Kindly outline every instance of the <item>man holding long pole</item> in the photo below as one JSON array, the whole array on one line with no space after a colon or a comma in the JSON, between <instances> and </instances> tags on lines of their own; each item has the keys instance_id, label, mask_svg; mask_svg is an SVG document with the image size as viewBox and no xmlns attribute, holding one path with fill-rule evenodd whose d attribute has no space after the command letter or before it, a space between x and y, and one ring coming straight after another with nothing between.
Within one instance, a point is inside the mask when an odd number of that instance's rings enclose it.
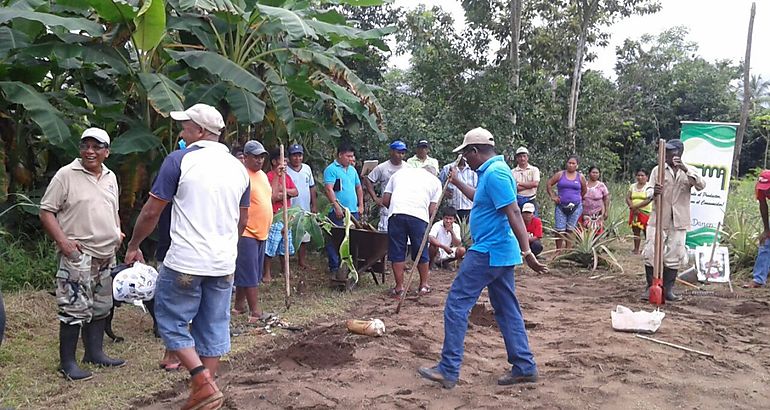
<instances>
[{"instance_id":1,"label":"man holding long pole","mask_svg":"<svg viewBox=\"0 0 770 410\"><path fill-rule=\"evenodd\" d=\"M529 247L528 236L516 199L516 183L502 155L497 155L494 148L494 138L490 132L482 128L477 128L466 133L463 143L453 151L462 153L468 163L478 174L478 184L476 190L457 179L453 170L450 180L460 191L474 202L470 219L470 229L474 244L466 255L448 294L444 312L445 338L440 362L436 367L418 369L422 377L440 383L444 388L451 389L457 383L463 356L464 337L466 332L469 312L478 299L483 289L487 288L499 327L505 341L508 361L513 368L498 380L498 384L505 385L536 381L538 372L529 345L522 315L515 293L514 278L514 266L522 263L523 258L529 267L539 273L548 272L547 267L539 263Z\"/></svg>"}]
</instances>

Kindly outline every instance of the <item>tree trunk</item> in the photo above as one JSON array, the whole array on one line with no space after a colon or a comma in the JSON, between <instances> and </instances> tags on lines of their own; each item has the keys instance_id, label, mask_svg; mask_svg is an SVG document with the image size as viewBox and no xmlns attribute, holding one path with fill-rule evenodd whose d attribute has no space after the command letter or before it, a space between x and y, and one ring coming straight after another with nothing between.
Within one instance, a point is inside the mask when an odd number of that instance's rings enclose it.
<instances>
[{"instance_id":1,"label":"tree trunk","mask_svg":"<svg viewBox=\"0 0 770 410\"><path fill-rule=\"evenodd\" d=\"M511 42L509 48L509 56L511 63L512 72L511 73L511 82L514 87L518 89L520 82L519 49L521 26L521 22L522 0L511 0L511 18L510 22L511 34Z\"/></svg>"},{"instance_id":2,"label":"tree trunk","mask_svg":"<svg viewBox=\"0 0 770 410\"><path fill-rule=\"evenodd\" d=\"M736 134L734 155L733 162L733 175L738 177L740 156L745 132L746 131L750 104L751 103L750 80L750 66L751 48L756 4L752 2L749 24L745 57L744 64L744 78L743 82L744 88L744 92L740 118L740 123Z\"/></svg>"},{"instance_id":3,"label":"tree trunk","mask_svg":"<svg viewBox=\"0 0 770 410\"><path fill-rule=\"evenodd\" d=\"M582 78L582 66L584 58L587 38L587 32L591 24L590 23L597 8L599 0L593 0L590 4L584 0L578 3L583 12L580 13L581 21L580 30L576 52L570 92L567 122L568 137L573 154L576 150L576 117L580 86Z\"/></svg>"},{"instance_id":4,"label":"tree trunk","mask_svg":"<svg viewBox=\"0 0 770 410\"><path fill-rule=\"evenodd\" d=\"M768 154L768 150L770 150L770 135L765 136L763 135L766 141L766 147L764 155L763 169L767 169L767 162Z\"/></svg>"}]
</instances>

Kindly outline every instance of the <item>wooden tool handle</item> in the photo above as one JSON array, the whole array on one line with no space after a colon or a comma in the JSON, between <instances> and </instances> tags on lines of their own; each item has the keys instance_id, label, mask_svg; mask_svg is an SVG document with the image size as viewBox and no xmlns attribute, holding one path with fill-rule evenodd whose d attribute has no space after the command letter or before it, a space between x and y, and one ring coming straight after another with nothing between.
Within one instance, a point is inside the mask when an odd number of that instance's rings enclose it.
<instances>
[{"instance_id":1,"label":"wooden tool handle","mask_svg":"<svg viewBox=\"0 0 770 410\"><path fill-rule=\"evenodd\" d=\"M662 189L660 195L656 195L654 200L656 217L655 224L655 248L653 274L654 278L662 278L663 259L662 220L662 209L664 205L663 194ZM664 188L665 176L665 140L659 138L658 155L657 184Z\"/></svg>"},{"instance_id":2,"label":"wooden tool handle","mask_svg":"<svg viewBox=\"0 0 770 410\"><path fill-rule=\"evenodd\" d=\"M284 167L284 169L281 175L281 183L283 188L282 203L282 214L283 224L282 235L284 246L284 256L283 260L285 277L286 292L285 299L285 306L288 310L290 306L290 297L291 291L290 282L289 259L290 257L288 235L288 203L286 177L287 171ZM279 162L280 166L285 166L284 145L280 144L280 151Z\"/></svg>"}]
</instances>

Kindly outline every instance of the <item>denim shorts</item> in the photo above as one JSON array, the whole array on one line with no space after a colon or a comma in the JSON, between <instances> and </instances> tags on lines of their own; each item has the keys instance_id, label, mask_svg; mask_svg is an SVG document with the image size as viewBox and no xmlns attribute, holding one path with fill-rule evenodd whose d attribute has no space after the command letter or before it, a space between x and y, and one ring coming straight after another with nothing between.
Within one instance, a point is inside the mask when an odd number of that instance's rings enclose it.
<instances>
[{"instance_id":1,"label":"denim shorts","mask_svg":"<svg viewBox=\"0 0 770 410\"><path fill-rule=\"evenodd\" d=\"M218 357L230 352L230 302L232 293L233 275L217 277L200 276L181 273L162 265L160 270L155 293L155 313L160 335L167 349L173 351L193 347L201 357Z\"/></svg>"},{"instance_id":2,"label":"denim shorts","mask_svg":"<svg viewBox=\"0 0 770 410\"><path fill-rule=\"evenodd\" d=\"M581 203L574 208L572 213L567 214L563 211L559 205L556 205L555 210L555 220L554 229L558 232L574 231L575 230L582 215L583 208Z\"/></svg>"},{"instance_id":3,"label":"denim shorts","mask_svg":"<svg viewBox=\"0 0 770 410\"><path fill-rule=\"evenodd\" d=\"M388 255L390 261L398 263L406 261L407 239L409 239L411 251L412 260L416 259L419 248L428 225L425 221L410 215L400 214L390 215L388 222L388 236L389 240ZM418 263L428 263L429 259L428 246L425 246L421 255Z\"/></svg>"}]
</instances>

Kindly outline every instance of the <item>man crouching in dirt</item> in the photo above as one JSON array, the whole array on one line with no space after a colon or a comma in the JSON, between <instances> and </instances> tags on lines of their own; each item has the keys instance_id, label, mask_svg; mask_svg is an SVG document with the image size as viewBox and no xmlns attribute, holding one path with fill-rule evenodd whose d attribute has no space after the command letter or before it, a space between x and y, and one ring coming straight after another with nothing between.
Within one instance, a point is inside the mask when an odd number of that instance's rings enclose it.
<instances>
[{"instance_id":1,"label":"man crouching in dirt","mask_svg":"<svg viewBox=\"0 0 770 410\"><path fill-rule=\"evenodd\" d=\"M102 164L109 155L110 138L106 131L98 128L89 128L83 132L79 146L80 158L61 168L52 179L41 201L40 220L46 232L56 242L58 249L58 270L56 274L56 297L59 308L60 331L59 336L60 371L68 380L87 380L93 377L91 373L78 367L75 358L77 345L81 330L85 349L83 362L102 366L119 367L124 365L125 361L108 357L103 350L103 340L107 317L113 305L111 268L115 265L115 253L122 239L118 214L119 192L115 174Z\"/></svg>"},{"instance_id":2,"label":"man crouching in dirt","mask_svg":"<svg viewBox=\"0 0 770 410\"><path fill-rule=\"evenodd\" d=\"M186 143L186 149L172 152L164 160L150 194L137 220L125 257L125 263L144 260L138 245L155 229L162 212L168 203L172 203L170 232L171 244L161 265L156 287L155 308L158 330L167 350L174 352L191 376L191 394L182 409L216 409L221 407L224 401L223 395L213 380L219 366L219 358L230 351L230 306L238 240L247 223L250 200L250 180L244 165L229 153L228 148L217 141L225 124L222 116L214 107L204 104L196 104L184 111L171 111L170 116L181 123L182 130L180 136Z\"/></svg>"},{"instance_id":3,"label":"man crouching in dirt","mask_svg":"<svg viewBox=\"0 0 770 410\"><path fill-rule=\"evenodd\" d=\"M484 288L488 288L490 301L495 311L495 316L505 342L507 357L513 368L498 380L499 386L536 381L538 377L537 368L530 350L524 322L514 289L514 266L522 263L522 257L529 267L540 273L548 272L547 267L539 263L529 247L528 235L516 199L516 184L502 155L495 154L493 134L482 128L476 128L465 134L463 143L453 151L462 153L470 167L478 173L478 184L475 189L462 182L453 170L449 180L467 197L473 201L470 217L470 228L473 244L463 260L447 297L444 313L445 336L440 364L431 368L419 368L419 374L424 378L438 382L445 388L450 389L457 383L463 356L464 340L470 310L475 304Z\"/></svg>"},{"instance_id":4,"label":"man crouching in dirt","mask_svg":"<svg viewBox=\"0 0 770 410\"><path fill-rule=\"evenodd\" d=\"M695 187L699 191L705 187L705 181L697 169L688 166L681 161L681 157L684 151L684 145L680 139L671 139L665 145L666 158L664 183L658 180L658 167L653 168L651 172L651 183L654 187L655 195L663 195L663 207L659 209L655 208L648 223L646 234L646 240L643 252L647 285L647 289L642 297L643 301L649 299L649 289L652 284L653 276L653 263L655 251L655 222L658 217L662 218L663 264L663 280L664 296L667 301L676 301L681 300L673 291L679 267L686 263L688 256L685 245L686 233L691 224L690 209L691 187Z\"/></svg>"}]
</instances>

